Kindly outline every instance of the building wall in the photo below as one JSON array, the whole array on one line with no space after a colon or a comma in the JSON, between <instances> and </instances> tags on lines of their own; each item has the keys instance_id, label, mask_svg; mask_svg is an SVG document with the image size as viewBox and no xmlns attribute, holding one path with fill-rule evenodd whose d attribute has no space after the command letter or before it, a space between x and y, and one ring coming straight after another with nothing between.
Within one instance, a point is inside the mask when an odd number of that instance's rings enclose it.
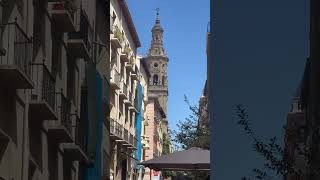
<instances>
[{"instance_id":1,"label":"building wall","mask_svg":"<svg viewBox=\"0 0 320 180\"><path fill-rule=\"evenodd\" d=\"M110 15L112 20L110 25L112 31L114 31L117 26L123 34L123 41L120 48L116 48L111 45L110 48L111 81L112 85L110 97L110 118L114 121L120 124L123 130L128 130L129 135L136 136L136 112L129 109L133 107L136 94L136 89L139 88L140 83L130 75L137 72L139 76L139 66L136 53L139 45L134 40L132 32L132 25L129 24L129 19L127 19L132 17L125 16L125 13L129 11L125 5L126 2L122 0L110 0ZM112 151L111 166L112 175L113 179L119 179L123 178L128 179L133 179L135 175L134 172L135 159L134 161L135 152L132 148L132 143L120 142L113 138L111 143L114 147ZM131 50L128 57L132 57L132 61L124 62L119 56L124 53L125 47L127 44ZM125 95L125 98L121 98L120 96L124 90L124 86L126 86L128 91ZM116 37L113 32L109 35L111 39ZM116 80L116 74L119 74L120 78ZM121 86L115 89L117 83ZM122 163L122 160L126 160L126 164ZM124 137L121 137L122 140L127 141ZM127 67L131 65L132 69ZM126 171L122 176L122 172ZM132 98L129 98L130 93Z\"/></svg>"},{"instance_id":2,"label":"building wall","mask_svg":"<svg viewBox=\"0 0 320 180\"><path fill-rule=\"evenodd\" d=\"M0 2L2 20L1 24L13 23L17 23L27 38L33 38L33 48L30 52L30 59L32 62L30 81L34 83L32 88L23 88L17 89L13 87L5 88L10 86L4 77L1 81L2 85L0 89L0 113L2 118L0 120L0 128L1 136L5 136L9 143L0 147L1 156L0 167L0 177L7 179L19 179L23 180L28 179L39 179L43 180L50 179L84 179L79 170L80 163L86 168L87 166L85 162L79 159L70 159L66 150L79 145L75 143L76 130L73 126L66 136L72 140L68 143L51 137L53 131L65 132L66 126L62 120L66 118L69 125L75 126L78 119L85 120L85 117L81 117L81 105L86 102L82 100L81 95L86 76L86 66L88 62L85 62L83 58L71 58L67 55L75 56L68 48L69 37L66 31L58 32L58 28L62 27L50 17L51 13L47 13L50 9L50 5L44 0L37 1L23 0L19 1L8 1L5 3ZM13 41L7 39L9 27L13 26L13 24L6 26L1 41L1 48L7 51L7 55L0 57L1 60L0 65L6 64L2 61L5 58L12 60L18 57L12 56L25 51L18 52L19 48L13 45ZM84 1L75 1L75 4L78 9L77 13L80 14L80 3L86 4L85 10L92 28L96 18L95 1ZM47 99L46 93L53 94L55 104L50 108L57 120L49 120L52 118L44 118L49 116L47 112L38 108L35 104ZM68 99L66 101L70 102L70 109L64 112L59 99L62 95ZM53 79L53 86L43 91L46 84L37 78L41 78ZM80 15L77 20L73 21L76 31L80 30ZM98 125L93 123L92 117L88 117L88 122L91 126ZM84 152L84 156L89 156L84 148L88 148L88 146L79 148ZM102 116L102 107L98 105L100 120ZM97 143L92 146L99 145L103 140L98 137ZM43 97L34 100L35 95ZM17 28L16 31L10 30L11 33L18 33ZM31 111L31 107L37 109L37 111ZM17 52L11 51L13 46ZM102 154L97 151L96 155ZM101 91L101 86L97 89ZM97 150L93 147L92 151ZM11 46L5 46L10 43ZM19 85L20 81L15 83ZM100 174L97 179L101 178ZM59 19L63 21L67 19ZM92 47L92 39L90 43ZM42 72L46 72L45 76ZM87 137L90 142L90 137Z\"/></svg>"}]
</instances>

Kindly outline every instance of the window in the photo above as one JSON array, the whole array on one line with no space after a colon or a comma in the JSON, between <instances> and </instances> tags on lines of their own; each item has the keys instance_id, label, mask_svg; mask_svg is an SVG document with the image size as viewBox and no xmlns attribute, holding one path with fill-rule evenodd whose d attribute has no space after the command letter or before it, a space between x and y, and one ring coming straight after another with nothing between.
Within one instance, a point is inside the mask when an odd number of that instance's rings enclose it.
<instances>
[{"instance_id":1,"label":"window","mask_svg":"<svg viewBox=\"0 0 320 180\"><path fill-rule=\"evenodd\" d=\"M157 85L158 83L158 75L154 75L153 78L153 85Z\"/></svg>"},{"instance_id":2,"label":"window","mask_svg":"<svg viewBox=\"0 0 320 180\"><path fill-rule=\"evenodd\" d=\"M154 67L158 67L158 63L154 63Z\"/></svg>"},{"instance_id":3,"label":"window","mask_svg":"<svg viewBox=\"0 0 320 180\"><path fill-rule=\"evenodd\" d=\"M52 70L51 70L54 77L58 74L61 79L62 75L62 47L62 34L56 33L52 38L52 61L51 59L52 66Z\"/></svg>"},{"instance_id":4,"label":"window","mask_svg":"<svg viewBox=\"0 0 320 180\"><path fill-rule=\"evenodd\" d=\"M72 98L73 103L76 104L75 97L76 99L76 92L75 94L76 88L76 83L75 85L76 79L76 75L75 77L76 72L75 65L76 67L75 61L76 60L69 56L68 55L67 66L68 66L67 69L67 95L71 100Z\"/></svg>"}]
</instances>

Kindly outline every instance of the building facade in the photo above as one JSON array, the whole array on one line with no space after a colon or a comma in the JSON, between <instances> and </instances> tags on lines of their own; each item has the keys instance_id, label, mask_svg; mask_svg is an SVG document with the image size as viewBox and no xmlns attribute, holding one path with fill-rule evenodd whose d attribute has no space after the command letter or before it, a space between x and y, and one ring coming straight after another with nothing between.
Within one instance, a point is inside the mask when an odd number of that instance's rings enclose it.
<instances>
[{"instance_id":1,"label":"building facade","mask_svg":"<svg viewBox=\"0 0 320 180\"><path fill-rule=\"evenodd\" d=\"M140 42L127 5L125 0L110 0L110 27L112 28L110 32L110 53L111 73L110 114L110 133L112 151L111 149L110 173L111 171L110 179L121 179L126 180L131 179L135 179L138 175L135 170L135 166L137 163L137 145L138 143L136 133L140 133L139 128L137 130L137 121L140 121L141 112L140 83L140 79L139 64L137 56L137 50L140 46Z\"/></svg>"},{"instance_id":2,"label":"building facade","mask_svg":"<svg viewBox=\"0 0 320 180\"><path fill-rule=\"evenodd\" d=\"M285 158L288 163L294 170L294 172L288 174L285 180L304 180L306 175L306 169L307 165L306 162L306 158L302 153L305 148L305 130L306 122L305 113L302 107L300 96L294 98L291 105L291 109L287 116L287 120L285 138Z\"/></svg>"},{"instance_id":3,"label":"building facade","mask_svg":"<svg viewBox=\"0 0 320 180\"><path fill-rule=\"evenodd\" d=\"M198 124L199 128L204 129L204 128L208 128L209 126L208 108L207 86L207 81L206 81L204 86L202 94L199 101L199 119Z\"/></svg>"},{"instance_id":4,"label":"building facade","mask_svg":"<svg viewBox=\"0 0 320 180\"><path fill-rule=\"evenodd\" d=\"M0 1L0 22L1 26L0 41L0 80L1 84L0 91L0 129L1 133L0 162L0 178L5 179L38 180L91 179L101 179L104 174L108 174L108 168L102 169L108 164L102 163L103 159L108 159L109 149L108 138L104 139L103 133L108 133L106 118L109 114L106 104L109 95L108 74L109 65L107 49L108 35L107 31L99 31L99 25L107 24L107 5L105 0L65 0L61 1L55 0L21 0L19 1Z\"/></svg>"},{"instance_id":5,"label":"building facade","mask_svg":"<svg viewBox=\"0 0 320 180\"><path fill-rule=\"evenodd\" d=\"M143 136L145 147L143 150L143 155L142 159L147 160L152 159L161 155L163 151L163 134L165 133L167 138L169 130L168 127L167 113L168 105L167 106L168 98L168 76L167 72L168 64L169 60L166 54L163 44L163 33L164 31L160 23L159 13L157 13L155 24L151 30L152 34L151 46L148 53L147 57L143 58L142 62L146 67L150 75L148 79L148 86L146 104L145 111L146 109L146 121L148 125L144 127L144 132ZM143 179L146 180L156 179L160 179L162 173L160 172L146 168L145 173Z\"/></svg>"}]
</instances>

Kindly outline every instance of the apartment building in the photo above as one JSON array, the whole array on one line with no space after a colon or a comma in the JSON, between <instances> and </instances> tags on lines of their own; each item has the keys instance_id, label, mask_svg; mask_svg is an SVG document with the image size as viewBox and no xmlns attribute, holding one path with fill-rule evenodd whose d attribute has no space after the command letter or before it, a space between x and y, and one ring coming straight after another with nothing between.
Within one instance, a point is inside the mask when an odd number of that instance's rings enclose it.
<instances>
[{"instance_id":1,"label":"apartment building","mask_svg":"<svg viewBox=\"0 0 320 180\"><path fill-rule=\"evenodd\" d=\"M135 178L137 175L134 168L137 163L135 151L137 149L136 126L136 121L141 111L140 84L140 74L137 59L137 50L140 46L140 42L134 25L127 5L125 0L110 0L110 27L112 28L110 32L110 52L111 78L110 83L111 87L110 94L110 130L111 146L110 179L121 179L125 180Z\"/></svg>"},{"instance_id":2,"label":"apartment building","mask_svg":"<svg viewBox=\"0 0 320 180\"><path fill-rule=\"evenodd\" d=\"M140 81L142 88L142 100L143 98L142 105L142 111L143 113L141 125L141 136L140 140L141 144L140 149L141 152L138 160L142 162L146 160L146 151L150 149L150 143L149 136L147 136L146 131L148 127L149 123L149 119L147 115L147 111L146 110L148 102L148 83L151 75L148 69L147 65L143 59L143 58L140 59L140 63L141 81ZM144 178L145 172L145 168L142 166L138 166L138 170L139 174L138 179L140 180Z\"/></svg>"},{"instance_id":3,"label":"apartment building","mask_svg":"<svg viewBox=\"0 0 320 180\"><path fill-rule=\"evenodd\" d=\"M148 125L149 126L145 127L144 134L143 138L144 136L145 141L147 141L145 146L148 146L144 150L142 159L147 160L155 158L161 155L163 155L162 154L163 130L164 127L163 124L164 119L166 119L166 116L161 106L157 96L153 94L148 94L148 103L146 106L146 115L148 118ZM143 178L145 180L150 180L156 178L160 178L160 173L157 171L151 170L148 168L145 169L145 174Z\"/></svg>"},{"instance_id":4,"label":"apartment building","mask_svg":"<svg viewBox=\"0 0 320 180\"><path fill-rule=\"evenodd\" d=\"M103 124L108 114L107 106L109 91L108 83L109 67L107 48L108 36L107 31L103 32L99 31L99 25L107 24L106 1L100 0L24 0L14 1L6 0L0 2L0 83L0 132L1 136L0 157L0 175L2 179L40 180L52 179L56 180L101 179L102 173L101 161L108 158L109 150L108 139L102 140L103 126L108 134L107 122ZM100 149L104 149L106 153L102 154ZM103 172L108 175L108 168Z\"/></svg>"}]
</instances>

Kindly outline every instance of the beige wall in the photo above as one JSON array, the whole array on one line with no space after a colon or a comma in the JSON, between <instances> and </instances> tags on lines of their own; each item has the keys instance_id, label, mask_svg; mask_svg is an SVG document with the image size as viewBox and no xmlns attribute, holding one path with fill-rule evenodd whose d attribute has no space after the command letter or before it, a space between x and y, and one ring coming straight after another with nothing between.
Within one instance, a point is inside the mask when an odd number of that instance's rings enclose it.
<instances>
[{"instance_id":1,"label":"beige wall","mask_svg":"<svg viewBox=\"0 0 320 180\"><path fill-rule=\"evenodd\" d=\"M137 48L135 44L128 28L127 23L124 16L119 4L119 0L110 0L110 15L116 14L116 18L113 24L109 25L112 26L117 25L120 30L124 32L124 41L121 48L115 49L110 46L111 78L114 78L114 71L119 72L121 77L120 81L125 83L129 92L131 92L134 98L136 92L137 82L131 78L130 73L126 67L124 62L120 60L120 55L124 48L124 44L127 42L132 50L132 55L134 58L134 63L138 66L138 62L136 58L136 54ZM131 113L127 105L125 105L124 100L120 100L119 96L121 89L113 89L110 94L111 102L113 105L110 114L110 118L111 118L118 122L133 135L135 135L135 113ZM127 153L131 153L132 150L125 148L119 143L113 142L114 147L113 152L111 163L112 167L111 168L114 173L114 179L121 179L121 170L122 166L121 161L123 159L128 159L127 167L130 173L128 174L132 174L133 171L132 167L134 162L129 157L119 153L121 149ZM134 177L131 175L126 179L131 179ZM118 171L114 172L117 166ZM111 39L113 36L111 33Z\"/></svg>"}]
</instances>

